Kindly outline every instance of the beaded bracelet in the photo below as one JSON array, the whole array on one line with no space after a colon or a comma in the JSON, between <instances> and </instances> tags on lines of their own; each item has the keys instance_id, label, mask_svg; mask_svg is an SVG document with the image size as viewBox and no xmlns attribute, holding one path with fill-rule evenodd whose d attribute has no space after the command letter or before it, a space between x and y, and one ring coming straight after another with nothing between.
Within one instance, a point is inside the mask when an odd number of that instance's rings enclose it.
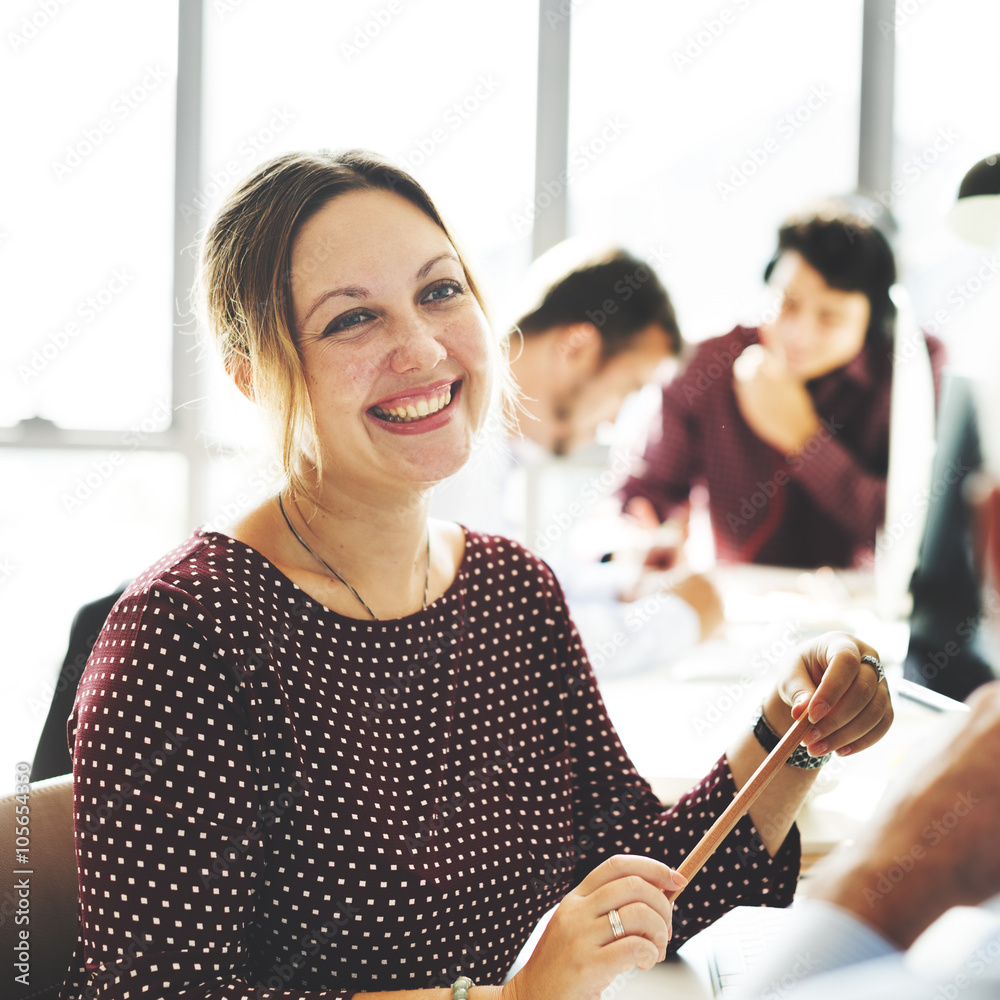
<instances>
[{"instance_id":1,"label":"beaded bracelet","mask_svg":"<svg viewBox=\"0 0 1000 1000\"><path fill-rule=\"evenodd\" d=\"M452 986L452 1000L467 1000L468 996L468 990L475 985L471 979L465 976L459 976Z\"/></svg>"},{"instance_id":2,"label":"beaded bracelet","mask_svg":"<svg viewBox=\"0 0 1000 1000\"><path fill-rule=\"evenodd\" d=\"M763 706L760 706L755 714L753 733L757 740L765 751L770 753L780 740L779 736L772 730L763 714ZM811 770L820 768L832 758L832 752L818 757L811 756L805 747L798 746L785 763L794 767Z\"/></svg>"}]
</instances>

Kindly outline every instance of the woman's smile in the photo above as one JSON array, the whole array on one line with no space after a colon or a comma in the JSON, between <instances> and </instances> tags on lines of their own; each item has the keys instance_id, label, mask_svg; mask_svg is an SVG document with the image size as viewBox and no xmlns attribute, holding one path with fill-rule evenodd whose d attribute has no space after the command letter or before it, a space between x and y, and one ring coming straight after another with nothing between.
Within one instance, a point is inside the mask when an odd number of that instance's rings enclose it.
<instances>
[{"instance_id":1,"label":"woman's smile","mask_svg":"<svg viewBox=\"0 0 1000 1000\"><path fill-rule=\"evenodd\" d=\"M450 406L461 385L461 379L455 379L442 385L433 386L427 389L410 390L384 399L367 411L380 421L392 423L405 423L409 424L426 421L429 417L444 410Z\"/></svg>"},{"instance_id":2,"label":"woman's smile","mask_svg":"<svg viewBox=\"0 0 1000 1000\"><path fill-rule=\"evenodd\" d=\"M431 396L409 397L405 403L400 402L390 411L381 411L389 415L383 416L377 412L381 407L372 407L368 412L379 428L393 434L404 435L424 434L443 428L451 422L461 395L462 380L456 380ZM426 415L419 412L426 407Z\"/></svg>"}]
</instances>

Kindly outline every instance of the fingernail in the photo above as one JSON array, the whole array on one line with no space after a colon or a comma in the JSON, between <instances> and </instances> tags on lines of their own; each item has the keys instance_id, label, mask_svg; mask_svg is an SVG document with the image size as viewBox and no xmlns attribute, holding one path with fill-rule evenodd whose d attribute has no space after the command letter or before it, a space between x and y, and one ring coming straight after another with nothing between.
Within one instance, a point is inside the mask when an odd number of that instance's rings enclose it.
<instances>
[{"instance_id":1,"label":"fingernail","mask_svg":"<svg viewBox=\"0 0 1000 1000\"><path fill-rule=\"evenodd\" d=\"M809 718L810 722L815 723L821 720L830 710L829 706L822 702L813 701L809 711Z\"/></svg>"},{"instance_id":2,"label":"fingernail","mask_svg":"<svg viewBox=\"0 0 1000 1000\"><path fill-rule=\"evenodd\" d=\"M818 729L813 728L804 735L802 739L802 743L807 746L819 739L821 735Z\"/></svg>"},{"instance_id":3,"label":"fingernail","mask_svg":"<svg viewBox=\"0 0 1000 1000\"><path fill-rule=\"evenodd\" d=\"M686 886L689 880L679 872L675 870L672 874L674 883L677 887L682 888Z\"/></svg>"},{"instance_id":4,"label":"fingernail","mask_svg":"<svg viewBox=\"0 0 1000 1000\"><path fill-rule=\"evenodd\" d=\"M849 747L844 747L837 751L838 756L843 757L850 755L853 751L853 748Z\"/></svg>"},{"instance_id":5,"label":"fingernail","mask_svg":"<svg viewBox=\"0 0 1000 1000\"><path fill-rule=\"evenodd\" d=\"M821 756L827 752L829 744L823 741L811 747L810 746L809 751L812 756Z\"/></svg>"}]
</instances>

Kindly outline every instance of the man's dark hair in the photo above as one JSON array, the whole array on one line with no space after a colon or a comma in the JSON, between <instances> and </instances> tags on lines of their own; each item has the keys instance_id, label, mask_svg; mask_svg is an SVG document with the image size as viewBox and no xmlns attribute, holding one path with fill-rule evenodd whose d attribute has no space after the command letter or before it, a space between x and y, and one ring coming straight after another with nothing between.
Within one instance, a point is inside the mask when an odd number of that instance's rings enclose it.
<instances>
[{"instance_id":1,"label":"man's dark hair","mask_svg":"<svg viewBox=\"0 0 1000 1000\"><path fill-rule=\"evenodd\" d=\"M622 249L615 249L577 266L546 288L537 304L516 322L525 337L540 334L555 327L578 323L590 323L597 328L602 339L604 357L610 357L628 348L633 337L651 324L657 324L668 334L673 354L679 354L682 344L681 335L669 296L652 267Z\"/></svg>"},{"instance_id":2,"label":"man's dark hair","mask_svg":"<svg viewBox=\"0 0 1000 1000\"><path fill-rule=\"evenodd\" d=\"M885 236L865 218L838 202L827 204L808 214L789 218L778 231L778 246L764 273L765 281L769 280L780 257L786 251L796 251L819 273L830 287L845 291L857 291L866 295L870 304L870 316L866 337L867 344L891 339L896 311L888 292L897 278L893 252Z\"/></svg>"}]
</instances>

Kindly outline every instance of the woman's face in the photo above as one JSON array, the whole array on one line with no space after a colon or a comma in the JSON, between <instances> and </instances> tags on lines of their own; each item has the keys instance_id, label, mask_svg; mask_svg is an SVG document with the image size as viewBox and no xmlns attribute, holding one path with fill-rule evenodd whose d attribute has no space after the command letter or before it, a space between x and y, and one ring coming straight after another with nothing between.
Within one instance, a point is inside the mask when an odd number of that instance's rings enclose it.
<instances>
[{"instance_id":1,"label":"woman's face","mask_svg":"<svg viewBox=\"0 0 1000 1000\"><path fill-rule=\"evenodd\" d=\"M468 458L474 435L484 418L491 394L491 333L455 250L443 231L416 206L401 196L381 190L361 190L335 197L303 225L291 251L291 286L297 338L326 475L350 491L432 485L457 471Z\"/></svg>"},{"instance_id":2,"label":"woman's face","mask_svg":"<svg viewBox=\"0 0 1000 1000\"><path fill-rule=\"evenodd\" d=\"M761 327L761 338L765 346L781 349L791 373L804 382L824 375L851 362L863 349L870 316L870 302L863 292L836 289L828 285L822 275L796 251L786 251L779 259L768 285L782 293L781 313L773 323Z\"/></svg>"}]
</instances>

